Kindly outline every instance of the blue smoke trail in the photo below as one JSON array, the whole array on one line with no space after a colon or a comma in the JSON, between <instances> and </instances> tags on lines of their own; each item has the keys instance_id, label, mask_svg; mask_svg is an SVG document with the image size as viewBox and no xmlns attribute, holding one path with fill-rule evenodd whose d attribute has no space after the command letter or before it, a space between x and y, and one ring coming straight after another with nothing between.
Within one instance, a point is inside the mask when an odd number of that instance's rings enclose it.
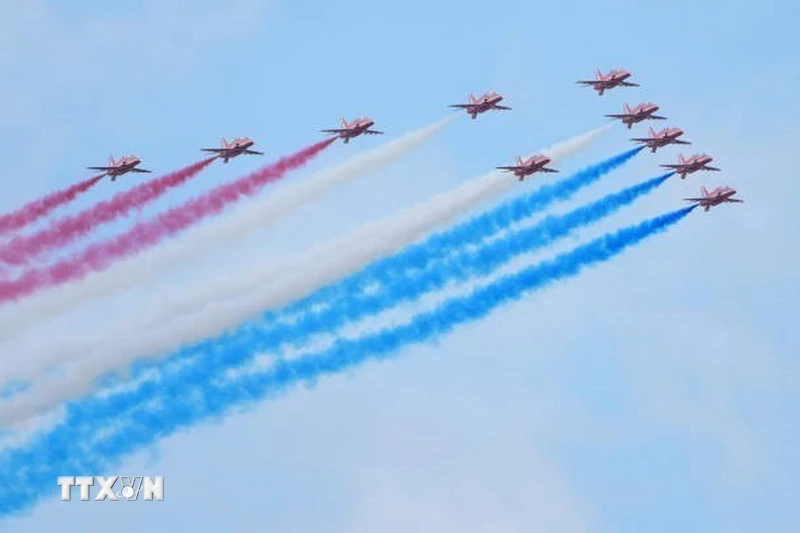
<instances>
[{"instance_id":1,"label":"blue smoke trail","mask_svg":"<svg viewBox=\"0 0 800 533\"><path fill-rule=\"evenodd\" d=\"M670 172L624 189L566 214L548 217L532 227L515 231L474 251L464 249L469 242L463 242L458 251L423 271L413 270L390 275L386 278L369 280L379 288L368 292L345 294L323 309L307 308L292 321L266 319L259 322L252 321L221 337L209 339L184 348L170 356L166 362L162 360L140 366L138 372L149 369L156 369L156 377L149 376L145 379L168 380L173 383L179 383L178 374L183 374L186 387L201 378L205 381L248 362L261 353L278 352L286 345L301 347L316 334L333 332L342 325L382 312L441 288L451 282L462 282L474 277L485 275L520 255L549 245L578 228L592 224L652 191L666 181L674 173ZM179 360L186 361L191 368L187 371L185 366L168 364ZM476 232L463 235L466 240L476 233L486 233L477 225ZM218 348L225 345L226 356L219 357ZM119 378L115 377L103 385L112 387ZM236 346L248 346L248 350L237 350Z\"/></svg>"},{"instance_id":2,"label":"blue smoke trail","mask_svg":"<svg viewBox=\"0 0 800 533\"><path fill-rule=\"evenodd\" d=\"M318 353L293 360L280 360L268 371L243 377L233 382L195 382L191 391L183 389L184 383L148 383L138 390L120 393L107 398L89 398L68 404L66 420L24 448L6 450L0 457L0 513L6 515L25 510L55 488L54 481L57 476L101 472L126 455L163 437L208 418L223 415L234 407L278 394L295 384L313 382L323 376L352 368L367 361L385 359L404 346L435 340L462 324L483 318L498 307L561 280L575 276L587 267L607 261L650 236L663 231L680 221L694 209L696 204L605 235L554 258L501 278L466 295L445 301L433 310L416 315L410 322L353 340L341 341ZM118 412L128 410L137 405L141 406L118 423L117 431L86 444L99 429L97 421L115 419ZM147 397L171 392L170 401L148 406ZM248 346L237 346L236 351L249 350ZM220 354L226 347L219 345Z\"/></svg>"},{"instance_id":3,"label":"blue smoke trail","mask_svg":"<svg viewBox=\"0 0 800 533\"><path fill-rule=\"evenodd\" d=\"M415 269L424 269L436 260L459 248L466 242L479 242L545 209L557 201L566 201L578 192L629 161L645 148L640 146L617 155L579 171L568 178L552 184L544 185L531 193L515 198L443 232L433 235L420 243L408 246L395 255L374 262L359 272L318 291L281 310L280 314L285 316L330 301L339 295L362 291L372 280L389 278L397 273Z\"/></svg>"},{"instance_id":4,"label":"blue smoke trail","mask_svg":"<svg viewBox=\"0 0 800 533\"><path fill-rule=\"evenodd\" d=\"M441 288L452 282L461 282L473 277L488 275L492 271L522 254L532 252L549 245L579 228L590 225L610 215L661 185L674 173L670 172L617 192L563 215L547 217L532 227L513 232L476 250L465 249L469 242L462 243L459 251L440 261L436 266L422 270L416 268L372 280L378 286L369 292L353 293L341 296L330 306L321 311L307 312L295 323L278 330L273 323L265 323L261 333L269 337L269 342L262 349L290 342L296 347L313 334L332 330L346 323L387 310L405 301L411 301L427 293Z\"/></svg>"},{"instance_id":5,"label":"blue smoke trail","mask_svg":"<svg viewBox=\"0 0 800 533\"><path fill-rule=\"evenodd\" d=\"M411 269L404 272L386 273L367 282L378 287L368 292L344 294L322 309L306 308L295 321L263 320L259 323L252 323L223 338L227 353L237 345L249 346L250 350L235 352L253 357L262 351L277 351L284 345L300 347L316 334L335 331L340 326L390 309L404 302L414 300L427 293L441 288L452 282L462 282L474 277L486 275L522 254L531 252L549 245L576 229L590 225L626 206L663 184L674 173L670 172L616 192L561 216L549 216L534 226L513 232L476 250L465 250L465 246L471 242L462 242L458 251L443 259L439 263L424 270ZM211 339L182 350L172 357L183 358L199 356L198 364L206 366L208 375L218 374L245 362L229 355L215 363L202 360L220 344L220 339ZM476 224L476 233L483 234L482 228ZM472 234L465 234L464 238L471 241ZM197 373L193 370L191 379L197 379Z\"/></svg>"},{"instance_id":6,"label":"blue smoke trail","mask_svg":"<svg viewBox=\"0 0 800 533\"><path fill-rule=\"evenodd\" d=\"M448 232L440 234L421 244L410 247L408 255L401 251L398 261L406 261L406 267L368 269L362 275L360 285L369 284L371 276L382 274L389 277L402 268L419 268L432 263L437 255L441 255L464 244L490 236L507 226L541 210L557 200L566 199L582 188L591 184L607 173L619 167L639 152L639 147L611 158L581 171L561 182L543 187L532 193L502 205L494 210L473 219ZM271 332L262 330L260 337L267 342L282 339L297 339L307 330L335 327L337 314L335 309L327 308L324 314L316 319L310 316L294 327L287 326L281 330ZM348 318L354 320L378 305L391 303L377 294L371 301L362 299L359 305L349 305L347 312L339 315L340 323ZM529 235L527 239L531 247L537 246L536 240L540 240L538 247L547 244L546 233L557 229L554 220L548 225L541 225L538 232ZM194 353L208 353L214 343L207 342L190 349ZM619 201L626 202L634 199L625 200L626 196L638 194L635 187L629 192L620 193ZM356 285L360 284L355 275L351 280ZM414 298L414 294L410 291L406 299ZM206 369L213 370L215 365L209 365ZM553 234L549 241L558 237ZM609 198L607 204L615 202ZM384 261L385 267L390 261ZM429 282L426 287L433 287Z\"/></svg>"},{"instance_id":7,"label":"blue smoke trail","mask_svg":"<svg viewBox=\"0 0 800 533\"><path fill-rule=\"evenodd\" d=\"M393 255L372 263L361 270L335 283L319 289L308 296L278 310L268 311L259 318L242 325L234 335L249 331L265 336L262 325L283 323L287 317L298 316L310 327L310 320L321 324L328 324L338 311L334 308L324 317L318 319L308 313L310 309L327 307L331 302L350 298L362 293L365 288L380 280L391 280L414 270L424 270L454 251L464 246L482 241L540 212L559 200L566 200L578 192L629 161L644 148L636 147L581 170L561 181L543 186L532 192L505 202L452 228L431 236L420 243L410 245ZM210 340L177 352L170 357L170 361L176 361L200 353L208 353L208 346L215 344L216 340ZM160 372L167 372L163 360L149 362L145 361L132 365L132 375L137 377L155 367ZM273 346L297 336L284 330L271 333L267 342ZM110 385L114 382L113 378L105 384Z\"/></svg>"}]
</instances>

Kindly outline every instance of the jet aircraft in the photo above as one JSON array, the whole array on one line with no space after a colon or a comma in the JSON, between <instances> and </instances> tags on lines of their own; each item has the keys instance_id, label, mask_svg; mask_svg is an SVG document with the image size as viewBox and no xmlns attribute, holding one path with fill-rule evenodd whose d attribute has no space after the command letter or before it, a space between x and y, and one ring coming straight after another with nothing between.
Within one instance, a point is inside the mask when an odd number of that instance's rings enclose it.
<instances>
[{"instance_id":1,"label":"jet aircraft","mask_svg":"<svg viewBox=\"0 0 800 533\"><path fill-rule=\"evenodd\" d=\"M702 197L696 198L686 198L683 200L687 201L694 202L703 207L706 212L708 212L710 208L725 203L743 203L743 200L732 198L737 192L736 190L730 187L725 186L723 187L719 187L709 192L705 187L701 188Z\"/></svg>"},{"instance_id":2,"label":"jet aircraft","mask_svg":"<svg viewBox=\"0 0 800 533\"><path fill-rule=\"evenodd\" d=\"M469 103L449 105L452 108L464 109L470 115L473 120L480 114L490 110L510 110L512 108L498 104L505 98L496 92L489 92L476 98L472 93L468 95Z\"/></svg>"},{"instance_id":3,"label":"jet aircraft","mask_svg":"<svg viewBox=\"0 0 800 533\"><path fill-rule=\"evenodd\" d=\"M657 149L671 144L679 144L686 145L691 144L690 142L677 139L684 134L683 130L676 128L666 128L656 133L651 126L649 129L650 136L646 138L633 138L630 140L641 143L648 147L652 153L656 153Z\"/></svg>"},{"instance_id":4,"label":"jet aircraft","mask_svg":"<svg viewBox=\"0 0 800 533\"><path fill-rule=\"evenodd\" d=\"M343 118L341 119L342 127L340 128L321 130L324 133L330 133L335 134L340 138L342 138L345 144L349 143L350 139L354 138L363 134L379 135L385 133L371 129L374 124L373 120L367 117L354 119L350 124Z\"/></svg>"},{"instance_id":5,"label":"jet aircraft","mask_svg":"<svg viewBox=\"0 0 800 533\"><path fill-rule=\"evenodd\" d=\"M505 166L497 167L498 169L512 172L521 181L526 177L536 172L555 173L560 171L545 166L552 161L549 157L542 155L535 155L527 159L517 157L517 165L511 166Z\"/></svg>"},{"instance_id":6,"label":"jet aircraft","mask_svg":"<svg viewBox=\"0 0 800 533\"><path fill-rule=\"evenodd\" d=\"M252 139L245 137L236 137L229 143L224 136L221 140L221 148L203 148L202 151L216 154L216 157L221 158L226 165L229 160L242 154L257 155L265 155L261 152L249 149L255 144Z\"/></svg>"},{"instance_id":7,"label":"jet aircraft","mask_svg":"<svg viewBox=\"0 0 800 533\"><path fill-rule=\"evenodd\" d=\"M129 172L142 173L151 173L150 170L141 169L136 167L141 163L141 159L134 155L123 156L123 157L116 161L113 156L109 156L109 166L86 167L88 168L86 169L102 171L101 176L107 176L111 177L111 181L115 181L117 177Z\"/></svg>"},{"instance_id":8,"label":"jet aircraft","mask_svg":"<svg viewBox=\"0 0 800 533\"><path fill-rule=\"evenodd\" d=\"M626 125L628 129L631 129L633 124L647 120L664 120L667 118L653 114L660 109L658 105L649 102L640 104L632 108L627 104L624 105L624 113L620 114L610 114L605 116L610 118L619 119Z\"/></svg>"},{"instance_id":9,"label":"jet aircraft","mask_svg":"<svg viewBox=\"0 0 800 533\"><path fill-rule=\"evenodd\" d=\"M623 69L611 70L608 74L604 74L597 68L595 80L580 80L575 83L590 86L597 91L599 96L603 95L605 91L619 86L634 87L638 87L638 84L628 81L632 74L628 71Z\"/></svg>"},{"instance_id":10,"label":"jet aircraft","mask_svg":"<svg viewBox=\"0 0 800 533\"><path fill-rule=\"evenodd\" d=\"M685 158L681 155L679 155L679 163L675 164L662 164L661 167L671 169L680 175L681 179L685 179L686 175L702 170L711 171L720 171L719 168L708 166L709 163L713 161L713 157L707 154L695 154L688 158Z\"/></svg>"}]
</instances>

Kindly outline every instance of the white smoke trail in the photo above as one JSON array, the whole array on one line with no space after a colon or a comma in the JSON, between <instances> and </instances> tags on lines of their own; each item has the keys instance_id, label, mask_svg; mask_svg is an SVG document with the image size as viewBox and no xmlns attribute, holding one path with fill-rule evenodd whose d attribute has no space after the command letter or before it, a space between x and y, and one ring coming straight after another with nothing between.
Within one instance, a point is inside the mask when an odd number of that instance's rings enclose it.
<instances>
[{"instance_id":1,"label":"white smoke trail","mask_svg":"<svg viewBox=\"0 0 800 533\"><path fill-rule=\"evenodd\" d=\"M554 163L564 158L579 152L587 147L600 136L614 127L616 123L611 123L595 129L575 137L554 145L541 151L540 153L549 157Z\"/></svg>"},{"instance_id":2,"label":"white smoke trail","mask_svg":"<svg viewBox=\"0 0 800 533\"><path fill-rule=\"evenodd\" d=\"M59 383L38 384L31 392L21 394L0 408L0 424L15 423L69 398L89 392L95 379L112 370L124 367L137 359L157 356L186 344L220 334L265 310L275 308L304 296L359 269L378 258L391 254L463 214L478 204L517 187L519 182L505 174L492 172L381 220L366 224L347 234L290 259L265 267L251 262L249 271L237 271L234 276L198 287L171 301L161 298L135 324L128 321L115 328L102 331L94 339L85 335L67 341L63 339L44 351L52 356L47 365L78 360L70 366L67 379L61 378ZM581 150L608 128L600 128L554 146L546 152L555 160ZM17 368L14 377L27 380L29 371L40 372L45 368L37 365L26 369ZM19 359L42 362L41 356Z\"/></svg>"},{"instance_id":3,"label":"white smoke trail","mask_svg":"<svg viewBox=\"0 0 800 533\"><path fill-rule=\"evenodd\" d=\"M247 295L263 289L264 283L275 282L283 286L276 292L287 295L274 301L265 301L256 311L282 305L354 271L376 259L388 255L450 221L482 201L499 195L516 187L518 182L505 174L493 172L464 184L456 189L437 196L384 219L366 225L354 232L302 255L299 259L243 276L241 272L233 273L215 283L192 288L186 295L172 302L158 301L159 317L149 323L147 327L157 327L172 317L195 313L204 306L211 305L217 306L224 299ZM609 129L606 125L541 151L555 162L586 147L590 142ZM321 277L325 282L318 285L312 277L305 286L301 281L294 287L288 280L304 277L303 271L314 272L320 270L326 271ZM330 268L330 264L340 264L340 268Z\"/></svg>"},{"instance_id":4,"label":"white smoke trail","mask_svg":"<svg viewBox=\"0 0 800 533\"><path fill-rule=\"evenodd\" d=\"M92 299L108 296L131 287L146 284L158 279L166 269L183 264L195 257L220 245L276 223L281 217L356 178L392 162L410 150L420 145L457 118L458 115L451 115L437 122L414 131L374 149L349 159L329 169L321 171L277 190L257 201L246 204L226 217L216 219L207 224L194 227L176 239L119 263L106 271L77 282L58 286L0 310L0 340L7 342L48 317L63 312Z\"/></svg>"}]
</instances>

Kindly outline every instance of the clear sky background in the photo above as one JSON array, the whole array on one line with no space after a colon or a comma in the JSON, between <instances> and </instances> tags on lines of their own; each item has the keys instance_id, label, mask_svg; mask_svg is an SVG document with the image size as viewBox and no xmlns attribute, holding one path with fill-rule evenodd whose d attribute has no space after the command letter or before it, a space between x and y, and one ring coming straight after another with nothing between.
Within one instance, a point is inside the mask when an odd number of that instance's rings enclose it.
<instances>
[{"instance_id":1,"label":"clear sky background","mask_svg":"<svg viewBox=\"0 0 800 533\"><path fill-rule=\"evenodd\" d=\"M165 475L165 503L63 503L54 495L25 516L0 523L9 532L78 531L101 523L119 532L150 530L314 532L561 532L798 531L800 456L797 303L800 298L800 222L795 164L800 112L800 40L796 28L797 7L790 1L550 2L210 1L0 1L0 151L3 211L83 177L83 167L104 163L109 154L137 153L147 168L165 172L196 160L199 147L216 145L220 136L250 135L272 157L309 144L342 116L371 115L392 136L438 120L470 91L499 90L515 110L453 123L443 135L395 165L354 183L231 252L282 255L461 183L499 164L600 125L625 102L653 100L693 144L682 152L709 151L724 172L671 181L646 200L568 243L674 208L701 186L735 186L747 203L692 214L683 224L608 263L460 329L435 346L412 347L391 361L366 366L269 401L249 411L178 434L120 465L119 474ZM217 165L190 185L123 222L130 223L264 163L259 158ZM672 147L640 158L576 200L574 205L658 173L656 165L678 157ZM642 88L613 91L602 98L574 84L599 68L630 68ZM589 151L562 164L566 172L627 148L628 132L619 127ZM322 167L385 140L373 137L332 149L312 166ZM124 182L96 186L73 210L107 197Z\"/></svg>"}]
</instances>

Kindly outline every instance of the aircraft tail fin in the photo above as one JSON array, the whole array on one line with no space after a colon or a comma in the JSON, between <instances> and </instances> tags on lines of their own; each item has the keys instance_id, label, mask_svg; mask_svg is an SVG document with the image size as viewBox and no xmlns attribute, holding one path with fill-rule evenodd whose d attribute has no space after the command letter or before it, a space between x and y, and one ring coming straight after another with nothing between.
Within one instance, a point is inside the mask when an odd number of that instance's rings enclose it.
<instances>
[{"instance_id":1,"label":"aircraft tail fin","mask_svg":"<svg viewBox=\"0 0 800 533\"><path fill-rule=\"evenodd\" d=\"M223 148L227 148L229 145L227 140L226 137L222 137L221 140L221 144Z\"/></svg>"},{"instance_id":2,"label":"aircraft tail fin","mask_svg":"<svg viewBox=\"0 0 800 533\"><path fill-rule=\"evenodd\" d=\"M346 129L347 128L350 126L344 117L342 117L341 120L342 127Z\"/></svg>"},{"instance_id":3,"label":"aircraft tail fin","mask_svg":"<svg viewBox=\"0 0 800 533\"><path fill-rule=\"evenodd\" d=\"M709 196L708 191L705 186L702 186L701 188L701 192L704 198Z\"/></svg>"},{"instance_id":4,"label":"aircraft tail fin","mask_svg":"<svg viewBox=\"0 0 800 533\"><path fill-rule=\"evenodd\" d=\"M471 92L468 96L470 103L476 103L477 100L474 94L472 93Z\"/></svg>"},{"instance_id":5,"label":"aircraft tail fin","mask_svg":"<svg viewBox=\"0 0 800 533\"><path fill-rule=\"evenodd\" d=\"M109 166L115 166L116 164L116 162L113 155L109 155L108 162L109 162Z\"/></svg>"},{"instance_id":6,"label":"aircraft tail fin","mask_svg":"<svg viewBox=\"0 0 800 533\"><path fill-rule=\"evenodd\" d=\"M602 80L604 76L603 75L600 69L596 69L596 76L598 80Z\"/></svg>"},{"instance_id":7,"label":"aircraft tail fin","mask_svg":"<svg viewBox=\"0 0 800 533\"><path fill-rule=\"evenodd\" d=\"M624 110L627 114L631 114L632 110L629 104L625 103L624 106Z\"/></svg>"},{"instance_id":8,"label":"aircraft tail fin","mask_svg":"<svg viewBox=\"0 0 800 533\"><path fill-rule=\"evenodd\" d=\"M649 127L649 132L651 137L656 137L656 133L653 127L651 127L653 126Z\"/></svg>"}]
</instances>

